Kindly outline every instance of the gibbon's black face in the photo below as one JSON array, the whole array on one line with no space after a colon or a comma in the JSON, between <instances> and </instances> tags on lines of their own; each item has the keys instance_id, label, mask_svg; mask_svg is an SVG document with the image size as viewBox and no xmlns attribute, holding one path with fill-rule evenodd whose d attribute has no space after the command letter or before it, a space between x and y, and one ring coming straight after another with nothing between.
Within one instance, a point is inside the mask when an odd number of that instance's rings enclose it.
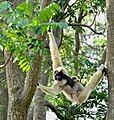
<instances>
[{"instance_id":1,"label":"gibbon's black face","mask_svg":"<svg viewBox=\"0 0 114 120\"><path fill-rule=\"evenodd\" d=\"M61 81L62 79L66 79L67 80L66 85L69 85L72 89L74 85L74 84L73 80L74 82L74 80L62 72L62 70L60 71L57 70L54 72L55 80ZM75 79L75 78L74 77L74 79Z\"/></svg>"},{"instance_id":2,"label":"gibbon's black face","mask_svg":"<svg viewBox=\"0 0 114 120\"><path fill-rule=\"evenodd\" d=\"M61 80L66 78L66 76L61 70L60 73L57 69L54 73L55 80L61 81Z\"/></svg>"}]
</instances>

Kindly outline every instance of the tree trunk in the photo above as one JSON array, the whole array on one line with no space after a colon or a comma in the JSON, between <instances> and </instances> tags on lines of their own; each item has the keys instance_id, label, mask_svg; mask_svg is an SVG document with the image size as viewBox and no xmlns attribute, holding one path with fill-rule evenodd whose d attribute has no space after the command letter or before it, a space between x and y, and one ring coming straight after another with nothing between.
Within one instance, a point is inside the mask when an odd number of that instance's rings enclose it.
<instances>
[{"instance_id":1,"label":"tree trunk","mask_svg":"<svg viewBox=\"0 0 114 120\"><path fill-rule=\"evenodd\" d=\"M24 115L21 107L22 106L21 103L22 98L21 95L22 88L23 86L21 82L20 71L17 63L13 63L13 57L11 57L7 65L6 66L6 77L8 85L8 95L9 99L8 104L8 115L7 119L10 120L17 120L17 119L21 120L21 119L23 120ZM10 55L10 53L9 52L5 52L5 56L6 60L8 60Z\"/></svg>"},{"instance_id":2,"label":"tree trunk","mask_svg":"<svg viewBox=\"0 0 114 120\"><path fill-rule=\"evenodd\" d=\"M106 0L107 14L107 58L108 74L108 81L109 87L108 85L109 89L109 102L108 107L107 120L114 120L114 0Z\"/></svg>"},{"instance_id":3,"label":"tree trunk","mask_svg":"<svg viewBox=\"0 0 114 120\"><path fill-rule=\"evenodd\" d=\"M33 120L45 120L46 118L46 113L44 109L44 101L45 93L39 89L37 88L35 95L34 104L34 113ZM48 74L46 73L45 75L44 71L46 70L43 70L41 74L41 82L40 80L41 84L46 85L47 85L48 78ZM46 68L47 70L47 67Z\"/></svg>"},{"instance_id":4,"label":"tree trunk","mask_svg":"<svg viewBox=\"0 0 114 120\"><path fill-rule=\"evenodd\" d=\"M36 91L34 101L34 107L33 116L33 120L45 120L46 118L46 112L44 110L44 101L45 93L41 91L41 90L37 88ZM41 76L41 81L40 82L45 85L47 85L48 78L48 74L43 72L48 69L49 66L46 62L45 64L47 65L43 65L46 67L42 69ZM51 0L41 0L40 10L41 9L42 10L43 9L51 3ZM44 41L45 41L45 37L46 38L44 34L43 37L44 35L43 40ZM46 60L47 59L48 61L48 58L43 58Z\"/></svg>"},{"instance_id":5,"label":"tree trunk","mask_svg":"<svg viewBox=\"0 0 114 120\"><path fill-rule=\"evenodd\" d=\"M78 61L79 53L80 47L80 43L79 32L78 28L76 28L75 33L75 43L74 56L74 65L75 75L79 74L78 73L78 63L77 65Z\"/></svg>"},{"instance_id":6,"label":"tree trunk","mask_svg":"<svg viewBox=\"0 0 114 120\"><path fill-rule=\"evenodd\" d=\"M0 120L6 120L7 119L7 115L6 112L7 114L8 102L8 90L6 84L6 80L4 67L1 71L0 69L0 109L2 109L2 112L0 112ZM0 65L4 64L3 54L4 53L0 51Z\"/></svg>"}]
</instances>

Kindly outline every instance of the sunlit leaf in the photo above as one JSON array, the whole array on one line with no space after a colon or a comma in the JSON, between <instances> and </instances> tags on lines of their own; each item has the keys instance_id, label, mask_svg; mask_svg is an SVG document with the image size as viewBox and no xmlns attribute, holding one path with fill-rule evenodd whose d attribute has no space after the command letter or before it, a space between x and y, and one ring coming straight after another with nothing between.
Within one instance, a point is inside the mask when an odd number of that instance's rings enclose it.
<instances>
[{"instance_id":1,"label":"sunlit leaf","mask_svg":"<svg viewBox=\"0 0 114 120\"><path fill-rule=\"evenodd\" d=\"M25 1L27 2L24 2L18 5L17 8L18 10L23 11L26 15L31 16L33 11L33 6L31 2Z\"/></svg>"},{"instance_id":2,"label":"sunlit leaf","mask_svg":"<svg viewBox=\"0 0 114 120\"><path fill-rule=\"evenodd\" d=\"M38 16L38 20L42 22L47 21L55 15L60 8L60 6L58 4L54 3L51 4L45 8L41 11L39 12Z\"/></svg>"},{"instance_id":3,"label":"sunlit leaf","mask_svg":"<svg viewBox=\"0 0 114 120\"><path fill-rule=\"evenodd\" d=\"M24 66L25 66L29 63L27 61L23 62L21 65L20 63L20 68L24 68Z\"/></svg>"},{"instance_id":4,"label":"sunlit leaf","mask_svg":"<svg viewBox=\"0 0 114 120\"><path fill-rule=\"evenodd\" d=\"M30 65L28 64L22 68L22 70L28 72L30 69Z\"/></svg>"}]
</instances>

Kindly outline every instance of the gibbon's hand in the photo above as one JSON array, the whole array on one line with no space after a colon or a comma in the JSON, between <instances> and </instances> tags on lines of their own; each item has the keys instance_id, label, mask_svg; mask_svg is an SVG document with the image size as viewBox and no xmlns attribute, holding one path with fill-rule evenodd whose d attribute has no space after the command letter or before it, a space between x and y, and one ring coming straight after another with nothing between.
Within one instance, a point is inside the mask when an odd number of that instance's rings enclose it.
<instances>
[{"instance_id":1,"label":"gibbon's hand","mask_svg":"<svg viewBox=\"0 0 114 120\"><path fill-rule=\"evenodd\" d=\"M39 86L39 82L37 82L37 86Z\"/></svg>"},{"instance_id":2,"label":"gibbon's hand","mask_svg":"<svg viewBox=\"0 0 114 120\"><path fill-rule=\"evenodd\" d=\"M102 71L103 74L106 75L108 74L108 70L105 65L101 64L101 65L98 69L98 71Z\"/></svg>"},{"instance_id":3,"label":"gibbon's hand","mask_svg":"<svg viewBox=\"0 0 114 120\"><path fill-rule=\"evenodd\" d=\"M108 69L105 67L102 72L103 72L105 76L108 76Z\"/></svg>"}]
</instances>

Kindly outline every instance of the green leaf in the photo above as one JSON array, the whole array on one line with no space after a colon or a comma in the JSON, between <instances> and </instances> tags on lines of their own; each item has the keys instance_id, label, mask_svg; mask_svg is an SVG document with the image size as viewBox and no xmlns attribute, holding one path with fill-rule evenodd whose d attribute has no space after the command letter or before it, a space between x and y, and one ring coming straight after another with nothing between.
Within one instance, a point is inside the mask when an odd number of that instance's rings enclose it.
<instances>
[{"instance_id":1,"label":"green leaf","mask_svg":"<svg viewBox=\"0 0 114 120\"><path fill-rule=\"evenodd\" d=\"M43 27L39 26L35 29L35 33L39 35L42 33L42 28Z\"/></svg>"},{"instance_id":2,"label":"green leaf","mask_svg":"<svg viewBox=\"0 0 114 120\"><path fill-rule=\"evenodd\" d=\"M18 22L18 27L22 27L28 25L29 24L29 20L26 18L20 18L20 20Z\"/></svg>"},{"instance_id":3,"label":"green leaf","mask_svg":"<svg viewBox=\"0 0 114 120\"><path fill-rule=\"evenodd\" d=\"M1 3L0 6L0 14L2 14L5 10L9 9L11 12L12 10L10 2L6 1L5 1Z\"/></svg>"},{"instance_id":4,"label":"green leaf","mask_svg":"<svg viewBox=\"0 0 114 120\"><path fill-rule=\"evenodd\" d=\"M26 58L23 59L19 61L19 65L23 64L26 60Z\"/></svg>"},{"instance_id":5,"label":"green leaf","mask_svg":"<svg viewBox=\"0 0 114 120\"><path fill-rule=\"evenodd\" d=\"M26 15L31 16L32 16L33 8L33 6L31 2L27 1L25 2L24 2L18 5L17 8L18 10L23 11Z\"/></svg>"},{"instance_id":6,"label":"green leaf","mask_svg":"<svg viewBox=\"0 0 114 120\"><path fill-rule=\"evenodd\" d=\"M51 18L56 14L59 9L60 11L60 6L58 4L54 3L51 4L45 8L41 11L39 12L38 16L38 20L41 22L47 21Z\"/></svg>"},{"instance_id":7,"label":"green leaf","mask_svg":"<svg viewBox=\"0 0 114 120\"><path fill-rule=\"evenodd\" d=\"M22 70L28 72L30 69L30 65L28 64L22 68Z\"/></svg>"},{"instance_id":8,"label":"green leaf","mask_svg":"<svg viewBox=\"0 0 114 120\"><path fill-rule=\"evenodd\" d=\"M65 22L47 22L49 23L44 23L39 26L42 26L42 29L43 31L49 28L59 28L57 27L62 28L68 28L68 24Z\"/></svg>"},{"instance_id":9,"label":"green leaf","mask_svg":"<svg viewBox=\"0 0 114 120\"><path fill-rule=\"evenodd\" d=\"M68 24L65 22L60 22L59 24L60 28L68 28Z\"/></svg>"},{"instance_id":10,"label":"green leaf","mask_svg":"<svg viewBox=\"0 0 114 120\"><path fill-rule=\"evenodd\" d=\"M28 61L23 62L20 66L20 68L24 68L24 65L25 67L28 63Z\"/></svg>"}]
</instances>

